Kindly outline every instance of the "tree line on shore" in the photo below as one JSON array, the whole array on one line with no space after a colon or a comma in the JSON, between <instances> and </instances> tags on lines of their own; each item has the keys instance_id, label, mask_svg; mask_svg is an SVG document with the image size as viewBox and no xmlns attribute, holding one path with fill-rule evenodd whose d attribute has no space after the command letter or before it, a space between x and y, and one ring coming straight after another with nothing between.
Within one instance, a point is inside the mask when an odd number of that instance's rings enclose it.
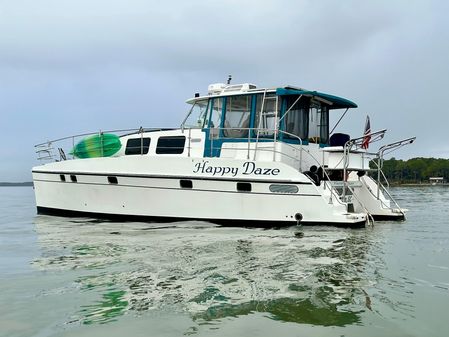
<instances>
[{"instance_id":1,"label":"tree line on shore","mask_svg":"<svg viewBox=\"0 0 449 337\"><path fill-rule=\"evenodd\" d=\"M430 177L443 177L446 182L449 181L449 159L431 158L424 158L420 157L407 160L398 160L393 157L393 158L384 161L382 170L389 181L393 183L428 183ZM374 168L376 166L373 165L370 167Z\"/></svg>"}]
</instances>

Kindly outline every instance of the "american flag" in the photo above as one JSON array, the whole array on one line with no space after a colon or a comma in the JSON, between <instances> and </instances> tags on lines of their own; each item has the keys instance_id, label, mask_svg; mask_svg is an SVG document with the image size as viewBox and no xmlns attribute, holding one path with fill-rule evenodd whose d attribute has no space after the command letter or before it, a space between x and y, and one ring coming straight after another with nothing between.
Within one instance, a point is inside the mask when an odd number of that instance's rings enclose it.
<instances>
[{"instance_id":1,"label":"american flag","mask_svg":"<svg viewBox=\"0 0 449 337\"><path fill-rule=\"evenodd\" d=\"M363 141L361 147L361 148L366 149L368 149L371 138L371 134L370 121L369 116L367 116L366 121L364 135Z\"/></svg>"}]
</instances>

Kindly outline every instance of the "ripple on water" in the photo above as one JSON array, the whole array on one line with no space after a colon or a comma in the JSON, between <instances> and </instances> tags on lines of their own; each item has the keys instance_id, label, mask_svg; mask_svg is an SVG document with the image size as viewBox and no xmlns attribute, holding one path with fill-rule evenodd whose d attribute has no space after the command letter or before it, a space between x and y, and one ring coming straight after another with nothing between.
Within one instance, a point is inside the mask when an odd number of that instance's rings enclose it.
<instances>
[{"instance_id":1,"label":"ripple on water","mask_svg":"<svg viewBox=\"0 0 449 337\"><path fill-rule=\"evenodd\" d=\"M189 313L199 325L227 317L235 317L256 312L267 313L271 319L290 322L342 326L359 322L361 313L371 308L367 300L368 294L363 290L370 282L364 274L374 262L362 263L367 257L369 241L362 232L329 228L307 229L307 235L303 239L294 238L293 229L279 230L270 230L223 228L199 223L190 228L185 222L178 225L141 228L143 224L122 224L57 221L52 218L40 218L36 224L42 255L33 262L38 269L63 272L71 270L81 272L74 280L81 292L92 294L95 299L84 305L68 319L71 323L80 322L85 324L104 323L115 320L127 312L143 312L151 310L166 310Z\"/></svg>"}]
</instances>

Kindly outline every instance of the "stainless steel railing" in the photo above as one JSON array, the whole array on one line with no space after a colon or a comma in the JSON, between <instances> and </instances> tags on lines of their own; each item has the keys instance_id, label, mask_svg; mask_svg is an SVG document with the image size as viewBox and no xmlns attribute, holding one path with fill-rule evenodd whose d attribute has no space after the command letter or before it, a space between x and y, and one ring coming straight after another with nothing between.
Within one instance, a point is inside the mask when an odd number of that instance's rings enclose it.
<instances>
[{"instance_id":1,"label":"stainless steel railing","mask_svg":"<svg viewBox=\"0 0 449 337\"><path fill-rule=\"evenodd\" d=\"M78 141L85 137L109 133L113 133L119 136L123 136L140 133L143 137L143 133L150 132L168 130L172 130L165 128L147 128L139 127L141 128L127 129L101 130L99 131L77 134L51 140L34 145L35 151L38 160L64 160L69 159L65 153L65 151L68 147L74 149ZM75 159L75 157L72 153L71 159ZM141 146L143 149L143 144Z\"/></svg>"}]
</instances>

